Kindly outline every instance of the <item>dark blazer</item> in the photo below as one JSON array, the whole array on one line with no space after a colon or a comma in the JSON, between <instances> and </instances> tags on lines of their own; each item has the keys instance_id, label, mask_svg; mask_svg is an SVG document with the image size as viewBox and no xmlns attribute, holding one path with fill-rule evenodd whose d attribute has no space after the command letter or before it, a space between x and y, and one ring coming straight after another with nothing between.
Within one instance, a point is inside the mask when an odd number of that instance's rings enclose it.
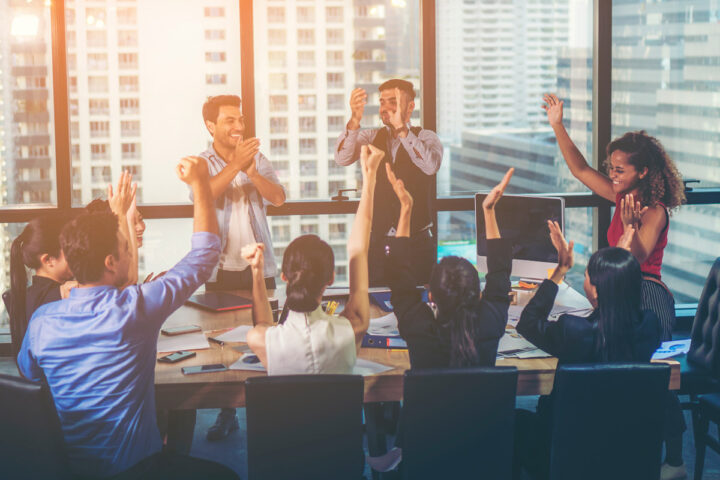
<instances>
[{"instance_id":1,"label":"dark blazer","mask_svg":"<svg viewBox=\"0 0 720 480\"><path fill-rule=\"evenodd\" d=\"M60 284L49 278L36 275L32 277L32 284L27 288L26 297L26 319L28 323L34 312L41 306L47 303L53 302L61 299Z\"/></svg>"},{"instance_id":2,"label":"dark blazer","mask_svg":"<svg viewBox=\"0 0 720 480\"><path fill-rule=\"evenodd\" d=\"M545 279L523 311L516 329L522 335L533 344L550 354L557 357L559 363L592 363L601 361L596 354L595 347L597 332L598 311L596 310L589 316L585 318L567 314L561 315L557 321L549 321L548 318L558 291L557 283ZM634 352L635 361L648 361L660 344L661 334L660 322L655 314L648 310L643 310L641 320L634 327Z\"/></svg>"},{"instance_id":3,"label":"dark blazer","mask_svg":"<svg viewBox=\"0 0 720 480\"><path fill-rule=\"evenodd\" d=\"M450 328L439 323L429 305L422 301L421 293L416 287L410 266L414 260L408 247L409 237L391 239L388 261L388 279L391 290L391 300L398 322L400 334L408 344L411 368L440 368L450 366ZM478 366L495 366L498 343L504 333L508 314L510 283L509 279L512 259L510 246L504 239L493 239L488 241L488 270L485 289L477 307L481 326L481 333L475 340L479 358Z\"/></svg>"}]
</instances>

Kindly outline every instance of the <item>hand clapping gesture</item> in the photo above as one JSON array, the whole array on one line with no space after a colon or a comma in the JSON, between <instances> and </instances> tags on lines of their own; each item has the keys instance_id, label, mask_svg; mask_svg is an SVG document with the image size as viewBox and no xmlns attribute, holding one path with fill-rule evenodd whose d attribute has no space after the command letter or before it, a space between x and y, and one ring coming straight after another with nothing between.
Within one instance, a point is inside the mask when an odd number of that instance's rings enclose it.
<instances>
[{"instance_id":1,"label":"hand clapping gesture","mask_svg":"<svg viewBox=\"0 0 720 480\"><path fill-rule=\"evenodd\" d=\"M203 158L195 156L189 156L181 159L176 168L176 174L184 183L192 185L202 181L209 181L209 176L207 163Z\"/></svg>"},{"instance_id":2,"label":"hand clapping gesture","mask_svg":"<svg viewBox=\"0 0 720 480\"><path fill-rule=\"evenodd\" d=\"M543 98L546 104L541 107L546 111L548 120L551 126L554 125L562 124L563 114L563 101L558 99L558 97L554 94L545 94Z\"/></svg>"},{"instance_id":3,"label":"hand clapping gesture","mask_svg":"<svg viewBox=\"0 0 720 480\"><path fill-rule=\"evenodd\" d=\"M639 201L636 202L633 194L628 194L621 198L620 210L622 223L625 225L631 225L637 230L641 224L641 220L643 216L648 209L648 207L643 207Z\"/></svg>"},{"instance_id":4,"label":"hand clapping gesture","mask_svg":"<svg viewBox=\"0 0 720 480\"><path fill-rule=\"evenodd\" d=\"M260 141L256 138L247 138L237 142L233 155L232 162L239 166L240 170L247 173L250 168L255 166L255 156L259 151Z\"/></svg>"},{"instance_id":5,"label":"hand clapping gesture","mask_svg":"<svg viewBox=\"0 0 720 480\"><path fill-rule=\"evenodd\" d=\"M389 113L390 122L395 130L400 130L406 128L406 123L409 119L407 114L408 104L405 97L399 88L395 88L395 93L396 107L395 111Z\"/></svg>"},{"instance_id":6,"label":"hand clapping gesture","mask_svg":"<svg viewBox=\"0 0 720 480\"><path fill-rule=\"evenodd\" d=\"M364 89L360 88L355 88L351 93L350 99L351 117L351 121L356 123L358 128L364 113L364 107L367 102L367 93Z\"/></svg>"},{"instance_id":7,"label":"hand clapping gesture","mask_svg":"<svg viewBox=\"0 0 720 480\"><path fill-rule=\"evenodd\" d=\"M564 237L558 223L550 220L548 220L548 227L550 231L550 238L553 245L556 249L558 253L558 264L551 278L551 280L558 284L561 282L565 275L572 267L574 263L573 249L574 245L574 241L567 242Z\"/></svg>"}]
</instances>

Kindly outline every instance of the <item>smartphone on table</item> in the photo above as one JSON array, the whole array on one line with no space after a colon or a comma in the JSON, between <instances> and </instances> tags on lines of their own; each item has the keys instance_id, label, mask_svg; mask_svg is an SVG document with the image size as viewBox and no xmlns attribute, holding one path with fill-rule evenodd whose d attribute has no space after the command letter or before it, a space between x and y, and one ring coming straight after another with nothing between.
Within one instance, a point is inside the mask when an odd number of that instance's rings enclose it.
<instances>
[{"instance_id":1,"label":"smartphone on table","mask_svg":"<svg viewBox=\"0 0 720 480\"><path fill-rule=\"evenodd\" d=\"M167 327L162 329L161 332L164 335L170 336L183 334L202 331L200 327L196 325L183 325L185 326Z\"/></svg>"},{"instance_id":2,"label":"smartphone on table","mask_svg":"<svg viewBox=\"0 0 720 480\"><path fill-rule=\"evenodd\" d=\"M203 373L218 372L227 370L226 366L222 364L209 364L211 365L190 366L181 368L184 375Z\"/></svg>"},{"instance_id":3,"label":"smartphone on table","mask_svg":"<svg viewBox=\"0 0 720 480\"><path fill-rule=\"evenodd\" d=\"M196 356L196 352L190 351L178 351L162 357L158 358L158 362L167 363L175 363L186 359L191 358Z\"/></svg>"}]
</instances>

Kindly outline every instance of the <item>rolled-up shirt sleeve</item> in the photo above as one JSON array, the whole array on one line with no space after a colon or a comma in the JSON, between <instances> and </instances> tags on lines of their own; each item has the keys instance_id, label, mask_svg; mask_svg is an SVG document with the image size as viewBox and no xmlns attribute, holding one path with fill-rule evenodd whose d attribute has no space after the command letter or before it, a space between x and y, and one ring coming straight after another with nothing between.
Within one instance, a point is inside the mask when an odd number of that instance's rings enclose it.
<instances>
[{"instance_id":1,"label":"rolled-up shirt sleeve","mask_svg":"<svg viewBox=\"0 0 720 480\"><path fill-rule=\"evenodd\" d=\"M416 135L410 130L405 138L400 139L403 146L408 153L412 162L427 175L435 174L439 169L441 165L443 154L443 146L438 136L433 131L423 129Z\"/></svg>"},{"instance_id":2,"label":"rolled-up shirt sleeve","mask_svg":"<svg viewBox=\"0 0 720 480\"><path fill-rule=\"evenodd\" d=\"M373 129L359 129L351 130L346 128L339 136L336 142L334 154L334 158L336 163L341 166L348 166L355 162L360 156L360 150L362 145L370 144L374 140L377 130Z\"/></svg>"},{"instance_id":3,"label":"rolled-up shirt sleeve","mask_svg":"<svg viewBox=\"0 0 720 480\"><path fill-rule=\"evenodd\" d=\"M255 158L256 162L256 168L259 174L282 188L285 195L287 198L287 192L284 187L281 183L277 174L270 161L261 153L259 151ZM272 202L262 197L264 206L272 205Z\"/></svg>"}]
</instances>

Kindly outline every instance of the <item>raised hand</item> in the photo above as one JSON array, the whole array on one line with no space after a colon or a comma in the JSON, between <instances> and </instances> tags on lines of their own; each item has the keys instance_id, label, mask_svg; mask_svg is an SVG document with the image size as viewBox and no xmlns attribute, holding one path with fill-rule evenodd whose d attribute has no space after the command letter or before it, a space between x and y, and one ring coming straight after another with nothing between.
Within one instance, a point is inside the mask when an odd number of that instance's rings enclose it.
<instances>
[{"instance_id":1,"label":"raised hand","mask_svg":"<svg viewBox=\"0 0 720 480\"><path fill-rule=\"evenodd\" d=\"M366 105L368 96L366 91L361 88L355 88L351 93L350 99L351 117L351 121L355 122L358 128L364 113L364 106Z\"/></svg>"},{"instance_id":2,"label":"raised hand","mask_svg":"<svg viewBox=\"0 0 720 480\"><path fill-rule=\"evenodd\" d=\"M388 179L390 183L402 206L409 207L411 208L413 205L413 199L412 197L405 187L403 180L399 180L395 175L389 163L386 163L385 166Z\"/></svg>"},{"instance_id":3,"label":"raised hand","mask_svg":"<svg viewBox=\"0 0 720 480\"><path fill-rule=\"evenodd\" d=\"M558 266L556 270L560 270L564 272L563 275L572 268L574 261L573 251L574 243L573 241L567 242L564 237L558 223L554 221L548 220L548 227L550 231L550 238L553 245L556 249L558 253Z\"/></svg>"},{"instance_id":4,"label":"raised hand","mask_svg":"<svg viewBox=\"0 0 720 480\"><path fill-rule=\"evenodd\" d=\"M643 216L648 209L648 207L643 207L639 201L635 201L633 194L627 194L621 200L620 210L622 223L625 225L632 225L635 229L639 228Z\"/></svg>"},{"instance_id":5,"label":"raised hand","mask_svg":"<svg viewBox=\"0 0 720 480\"><path fill-rule=\"evenodd\" d=\"M260 142L258 138L248 138L238 142L234 150L232 161L238 165L241 171L247 172L249 168L254 167L255 160L255 156L259 151Z\"/></svg>"},{"instance_id":6,"label":"raised hand","mask_svg":"<svg viewBox=\"0 0 720 480\"><path fill-rule=\"evenodd\" d=\"M203 158L195 156L189 156L181 159L176 168L177 177L185 183L192 185L200 182L209 180L209 175L206 161Z\"/></svg>"},{"instance_id":7,"label":"raised hand","mask_svg":"<svg viewBox=\"0 0 720 480\"><path fill-rule=\"evenodd\" d=\"M563 114L563 101L558 99L558 97L554 94L545 94L543 98L545 104L541 107L546 111L548 120L551 126L556 125L562 124Z\"/></svg>"},{"instance_id":8,"label":"raised hand","mask_svg":"<svg viewBox=\"0 0 720 480\"><path fill-rule=\"evenodd\" d=\"M123 171L119 179L116 192L113 191L112 185L108 185L107 192L109 206L114 213L119 216L125 216L128 212L135 201L135 197L137 189L137 184L132 182L132 174L127 171Z\"/></svg>"},{"instance_id":9,"label":"raised hand","mask_svg":"<svg viewBox=\"0 0 720 480\"><path fill-rule=\"evenodd\" d=\"M361 161L363 177L367 178L370 174L374 178L378 168L385 154L382 150L370 144L366 145L363 145L361 149Z\"/></svg>"},{"instance_id":10,"label":"raised hand","mask_svg":"<svg viewBox=\"0 0 720 480\"><path fill-rule=\"evenodd\" d=\"M635 227L631 224L624 225L624 230L622 235L619 239L616 246L620 248L626 249L627 251L631 251L631 246L633 237L635 233Z\"/></svg>"},{"instance_id":11,"label":"raised hand","mask_svg":"<svg viewBox=\"0 0 720 480\"><path fill-rule=\"evenodd\" d=\"M488 195L484 198L482 205L485 210L489 210L494 208L497 203L502 196L514 172L514 168L510 168L506 173L504 177L499 184L494 187Z\"/></svg>"},{"instance_id":12,"label":"raised hand","mask_svg":"<svg viewBox=\"0 0 720 480\"><path fill-rule=\"evenodd\" d=\"M263 243L254 243L242 247L241 252L242 257L247 261L254 270L262 270L264 262L264 251L265 247Z\"/></svg>"},{"instance_id":13,"label":"raised hand","mask_svg":"<svg viewBox=\"0 0 720 480\"><path fill-rule=\"evenodd\" d=\"M408 105L407 101L399 88L395 88L395 92L396 108L394 112L390 112L389 117L391 125L397 130L402 129L406 126L406 112Z\"/></svg>"}]
</instances>

